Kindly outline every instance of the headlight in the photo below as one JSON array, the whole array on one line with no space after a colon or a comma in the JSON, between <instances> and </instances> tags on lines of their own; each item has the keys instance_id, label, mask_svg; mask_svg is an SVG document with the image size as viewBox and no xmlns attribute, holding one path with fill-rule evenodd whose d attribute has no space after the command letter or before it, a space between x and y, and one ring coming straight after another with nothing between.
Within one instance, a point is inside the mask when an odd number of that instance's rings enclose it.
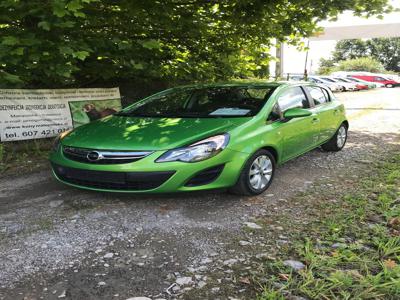
<instances>
[{"instance_id":1,"label":"headlight","mask_svg":"<svg viewBox=\"0 0 400 300\"><path fill-rule=\"evenodd\" d=\"M62 139L69 134L72 130L68 130L66 131L65 131L58 135L55 139L52 146L53 151L57 151L58 149Z\"/></svg>"},{"instance_id":2,"label":"headlight","mask_svg":"<svg viewBox=\"0 0 400 300\"><path fill-rule=\"evenodd\" d=\"M174 161L189 162L196 162L204 160L214 156L220 152L225 148L229 141L229 134L222 134L205 139L195 143L187 147L174 149L169 151L165 153L156 160L156 162L170 162Z\"/></svg>"}]
</instances>

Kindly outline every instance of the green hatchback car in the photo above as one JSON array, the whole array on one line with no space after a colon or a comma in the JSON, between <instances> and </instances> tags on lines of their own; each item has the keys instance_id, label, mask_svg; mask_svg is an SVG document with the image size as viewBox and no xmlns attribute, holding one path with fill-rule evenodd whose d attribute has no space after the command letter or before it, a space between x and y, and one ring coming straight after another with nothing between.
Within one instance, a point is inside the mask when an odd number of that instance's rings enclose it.
<instances>
[{"instance_id":1,"label":"green hatchback car","mask_svg":"<svg viewBox=\"0 0 400 300\"><path fill-rule=\"evenodd\" d=\"M344 107L326 87L310 83L275 82L271 83L244 83L184 86L166 90L144 99L112 115L64 133L56 139L50 158L55 178L69 185L90 190L146 193L163 193L224 188L241 195L257 195L268 189L274 177L276 167L319 146L328 151L340 151L346 143L348 126Z\"/></svg>"}]
</instances>

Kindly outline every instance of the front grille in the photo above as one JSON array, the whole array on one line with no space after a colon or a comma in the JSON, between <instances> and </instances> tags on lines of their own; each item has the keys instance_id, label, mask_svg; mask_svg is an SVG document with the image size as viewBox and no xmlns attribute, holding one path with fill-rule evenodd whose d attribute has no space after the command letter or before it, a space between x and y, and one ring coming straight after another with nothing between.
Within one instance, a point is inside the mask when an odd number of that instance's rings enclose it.
<instances>
[{"instance_id":1,"label":"front grille","mask_svg":"<svg viewBox=\"0 0 400 300\"><path fill-rule=\"evenodd\" d=\"M224 165L219 165L214 167L206 169L198 173L186 182L185 186L191 187L196 186L208 184L212 182L217 179L222 172Z\"/></svg>"},{"instance_id":2,"label":"front grille","mask_svg":"<svg viewBox=\"0 0 400 300\"><path fill-rule=\"evenodd\" d=\"M100 150L63 146L63 152L64 156L69 159L80 162L94 164L121 164L134 162L143 158L147 156L153 152L149 151L122 151Z\"/></svg>"},{"instance_id":3,"label":"front grille","mask_svg":"<svg viewBox=\"0 0 400 300\"><path fill-rule=\"evenodd\" d=\"M147 190L154 189L160 186L170 178L176 171L143 172L123 172L101 171L86 170L73 168L52 164L53 169L58 178L68 183L94 188L114 190Z\"/></svg>"}]
</instances>

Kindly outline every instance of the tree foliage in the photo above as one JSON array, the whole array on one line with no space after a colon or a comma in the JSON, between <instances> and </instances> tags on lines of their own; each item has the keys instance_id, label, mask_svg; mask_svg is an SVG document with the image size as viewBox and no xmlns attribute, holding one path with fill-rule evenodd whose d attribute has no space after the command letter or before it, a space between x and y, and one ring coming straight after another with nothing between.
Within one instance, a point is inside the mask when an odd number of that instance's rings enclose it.
<instances>
[{"instance_id":1,"label":"tree foliage","mask_svg":"<svg viewBox=\"0 0 400 300\"><path fill-rule=\"evenodd\" d=\"M359 39L351 39L349 40L341 40L337 42L334 52L332 53L333 61L337 62L350 59L356 59L356 58L368 56L369 52L369 50L366 41Z\"/></svg>"},{"instance_id":2,"label":"tree foliage","mask_svg":"<svg viewBox=\"0 0 400 300\"><path fill-rule=\"evenodd\" d=\"M335 69L335 63L333 59L329 59L321 58L319 62L319 65L318 74L324 75L328 75L334 71Z\"/></svg>"},{"instance_id":3,"label":"tree foliage","mask_svg":"<svg viewBox=\"0 0 400 300\"><path fill-rule=\"evenodd\" d=\"M350 1L336 0L327 1L301 0L297 1L277 0L271 1L251 0L84 0L1 0L0 6L0 81L2 86L38 86L42 87L65 86L82 86L95 82L114 82L122 79L200 81L242 76L266 75L269 58L269 50L273 38L301 46L300 37L311 35L320 19L333 18L346 9L350 9L359 15L379 14L391 9L386 0L354 0Z\"/></svg>"},{"instance_id":4,"label":"tree foliage","mask_svg":"<svg viewBox=\"0 0 400 300\"><path fill-rule=\"evenodd\" d=\"M358 58L340 61L338 65L336 66L334 70L337 71L362 71L376 73L383 73L385 70L382 64L378 61L370 57L362 57Z\"/></svg>"},{"instance_id":5,"label":"tree foliage","mask_svg":"<svg viewBox=\"0 0 400 300\"><path fill-rule=\"evenodd\" d=\"M331 59L322 59L320 62L320 68L319 72L324 73L331 71L334 66L338 64L342 66L347 64L342 64L342 61L351 60L361 58L369 57L374 60L380 62L387 71L400 72L400 40L399 36L394 38L376 38L365 40L358 39L342 40L337 43ZM375 63L373 67L378 67Z\"/></svg>"},{"instance_id":6,"label":"tree foliage","mask_svg":"<svg viewBox=\"0 0 400 300\"><path fill-rule=\"evenodd\" d=\"M400 72L400 38L399 37L395 38L389 38L373 39L368 41L370 51L370 55L380 61L384 65L385 69L389 71Z\"/></svg>"}]
</instances>

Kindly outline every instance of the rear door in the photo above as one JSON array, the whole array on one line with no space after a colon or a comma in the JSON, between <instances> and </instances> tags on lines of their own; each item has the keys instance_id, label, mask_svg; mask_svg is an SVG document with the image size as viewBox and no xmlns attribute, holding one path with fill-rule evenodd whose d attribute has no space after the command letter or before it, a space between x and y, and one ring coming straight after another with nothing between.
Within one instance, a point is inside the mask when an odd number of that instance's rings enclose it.
<instances>
[{"instance_id":1,"label":"rear door","mask_svg":"<svg viewBox=\"0 0 400 300\"><path fill-rule=\"evenodd\" d=\"M311 99L313 108L311 110L316 116L317 114L320 124L320 130L318 139L318 145L328 140L333 136L337 129L336 127L337 123L336 119L340 112L340 104L336 101L332 101L330 93L325 89L321 87L317 86L306 86L305 90Z\"/></svg>"},{"instance_id":2,"label":"rear door","mask_svg":"<svg viewBox=\"0 0 400 300\"><path fill-rule=\"evenodd\" d=\"M294 118L289 120L282 119L279 123L278 133L282 138L282 160L285 161L297 156L315 147L317 143L319 134L319 122L318 118L315 114L310 116L298 118ZM310 109L310 102L303 90L300 86L291 86L282 91L278 96L277 103L278 108L282 117L285 111L291 108L299 108Z\"/></svg>"}]
</instances>

